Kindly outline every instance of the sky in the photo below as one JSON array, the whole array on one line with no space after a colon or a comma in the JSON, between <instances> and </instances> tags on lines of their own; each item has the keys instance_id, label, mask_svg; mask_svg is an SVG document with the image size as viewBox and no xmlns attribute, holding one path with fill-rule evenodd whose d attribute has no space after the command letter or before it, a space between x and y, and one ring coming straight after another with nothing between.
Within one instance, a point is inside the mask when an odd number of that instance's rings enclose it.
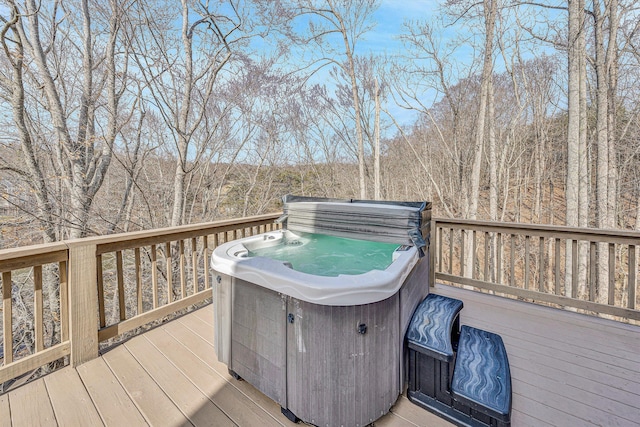
<instances>
[{"instance_id":1,"label":"sky","mask_svg":"<svg viewBox=\"0 0 640 427\"><path fill-rule=\"evenodd\" d=\"M403 48L398 36L402 31L403 24L408 21L420 21L429 20L438 10L439 5L437 0L406 0L402 1L394 0L382 0L379 8L374 15L374 19L377 23L373 31L367 34L364 41L357 47L363 51L379 54L388 53L391 57L399 52Z\"/></svg>"},{"instance_id":2,"label":"sky","mask_svg":"<svg viewBox=\"0 0 640 427\"><path fill-rule=\"evenodd\" d=\"M385 55L389 57L398 57L404 54L406 49L399 37L403 30L403 25L409 21L430 21L438 11L440 2L436 0L382 0L372 18L376 25L358 41L356 47L356 55L366 57L370 55ZM409 125L415 122L418 113L403 109L392 103L388 103L388 110L401 125ZM329 74L330 69L326 67L315 75L310 81L325 84L331 88L332 84ZM427 104L432 103L427 99Z\"/></svg>"}]
</instances>

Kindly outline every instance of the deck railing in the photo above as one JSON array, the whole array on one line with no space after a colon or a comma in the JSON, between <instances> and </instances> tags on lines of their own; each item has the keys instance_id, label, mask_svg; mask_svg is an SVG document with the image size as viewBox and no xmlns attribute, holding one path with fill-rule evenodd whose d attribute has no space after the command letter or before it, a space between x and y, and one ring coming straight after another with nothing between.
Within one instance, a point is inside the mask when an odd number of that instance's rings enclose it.
<instances>
[{"instance_id":1,"label":"deck railing","mask_svg":"<svg viewBox=\"0 0 640 427\"><path fill-rule=\"evenodd\" d=\"M208 259L212 249L226 241L279 228L274 222L279 213L179 227L81 239L16 249L0 250L0 284L2 288L2 349L0 371L0 385L63 357L74 367L98 356L99 345L209 298L211 285ZM639 321L637 246L640 241L640 233L547 226L439 219L433 219L431 226L431 280L475 288L533 301L614 316L624 321ZM598 278L598 259L603 259L608 269L606 293ZM572 263L567 259L584 260Z\"/></svg>"},{"instance_id":2,"label":"deck railing","mask_svg":"<svg viewBox=\"0 0 640 427\"><path fill-rule=\"evenodd\" d=\"M49 363L67 357L74 367L98 356L98 344L210 298L209 254L219 243L279 228L274 221L280 214L268 214L253 217L178 227L88 238L16 249L0 250L0 272L2 291L2 364L0 368L0 385ZM44 328L55 331L45 344ZM44 292L48 304L43 304L43 283L50 292Z\"/></svg>"},{"instance_id":3,"label":"deck railing","mask_svg":"<svg viewBox=\"0 0 640 427\"><path fill-rule=\"evenodd\" d=\"M439 282L476 288L535 302L581 310L590 314L613 316L622 321L640 321L638 285L638 272L637 247L640 243L640 233L631 231L590 229L539 225L446 219L433 219L431 227L431 265L432 283Z\"/></svg>"}]
</instances>

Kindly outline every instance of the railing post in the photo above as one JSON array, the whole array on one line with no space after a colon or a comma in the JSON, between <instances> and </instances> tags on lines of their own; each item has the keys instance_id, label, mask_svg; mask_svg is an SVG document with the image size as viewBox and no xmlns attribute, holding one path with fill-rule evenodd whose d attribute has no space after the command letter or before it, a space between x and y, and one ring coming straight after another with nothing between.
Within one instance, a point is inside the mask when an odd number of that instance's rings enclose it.
<instances>
[{"instance_id":1,"label":"railing post","mask_svg":"<svg viewBox=\"0 0 640 427\"><path fill-rule=\"evenodd\" d=\"M96 244L79 243L69 243L69 272L68 276L69 286L69 334L71 346L71 366L75 367L98 356L98 320L97 281Z\"/></svg>"}]
</instances>

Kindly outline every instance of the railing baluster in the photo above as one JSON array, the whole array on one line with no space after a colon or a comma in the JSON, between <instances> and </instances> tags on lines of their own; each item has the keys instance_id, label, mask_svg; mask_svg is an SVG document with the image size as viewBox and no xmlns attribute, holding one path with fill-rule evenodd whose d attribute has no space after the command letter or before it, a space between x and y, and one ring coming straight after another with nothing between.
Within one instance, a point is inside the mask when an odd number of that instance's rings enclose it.
<instances>
[{"instance_id":1,"label":"railing baluster","mask_svg":"<svg viewBox=\"0 0 640 427\"><path fill-rule=\"evenodd\" d=\"M181 299L185 298L186 294L186 284L185 261L185 249L184 240L181 239L179 242L179 261L180 275L180 279Z\"/></svg>"},{"instance_id":2,"label":"railing baluster","mask_svg":"<svg viewBox=\"0 0 640 427\"><path fill-rule=\"evenodd\" d=\"M13 362L13 345L12 322L12 276L11 271L2 273L2 283L3 305L3 343L4 365L6 365Z\"/></svg>"},{"instance_id":3,"label":"railing baluster","mask_svg":"<svg viewBox=\"0 0 640 427\"><path fill-rule=\"evenodd\" d=\"M69 307L68 290L67 267L67 261L60 261L58 265L59 273L59 283L60 309L61 341L64 342L69 339Z\"/></svg>"},{"instance_id":4,"label":"railing baluster","mask_svg":"<svg viewBox=\"0 0 640 427\"><path fill-rule=\"evenodd\" d=\"M142 283L142 270L141 261L140 248L136 247L134 250L135 263L136 277L136 286L137 308L137 316L143 313Z\"/></svg>"},{"instance_id":5,"label":"railing baluster","mask_svg":"<svg viewBox=\"0 0 640 427\"><path fill-rule=\"evenodd\" d=\"M155 309L158 305L158 283L157 260L157 249L156 245L152 244L151 247L151 254L150 252L151 260L151 267L152 289L152 299L153 297L152 306Z\"/></svg>"},{"instance_id":6,"label":"railing baluster","mask_svg":"<svg viewBox=\"0 0 640 427\"><path fill-rule=\"evenodd\" d=\"M437 242L435 243L437 248L438 248L438 271L442 272L443 258L442 260L443 251L442 246L443 248L443 231L442 227L438 227L437 230Z\"/></svg>"},{"instance_id":7,"label":"railing baluster","mask_svg":"<svg viewBox=\"0 0 640 427\"><path fill-rule=\"evenodd\" d=\"M502 282L502 244L503 246L502 237L502 233L497 233L496 248L496 282L500 285Z\"/></svg>"},{"instance_id":8,"label":"railing baluster","mask_svg":"<svg viewBox=\"0 0 640 427\"><path fill-rule=\"evenodd\" d=\"M122 255L122 251L116 251L116 261L117 283L118 292L119 310L120 321L126 320L126 309L124 287L123 259Z\"/></svg>"},{"instance_id":9,"label":"railing baluster","mask_svg":"<svg viewBox=\"0 0 640 427\"><path fill-rule=\"evenodd\" d=\"M460 256L460 276L463 277L465 276L464 272L465 260L465 240L466 230L462 229L460 233L460 241L461 239L460 251L461 255Z\"/></svg>"},{"instance_id":10,"label":"railing baluster","mask_svg":"<svg viewBox=\"0 0 640 427\"><path fill-rule=\"evenodd\" d=\"M453 242L454 236L454 229L450 227L449 232L449 267L448 272L453 275L453 252L454 240Z\"/></svg>"},{"instance_id":11,"label":"railing baluster","mask_svg":"<svg viewBox=\"0 0 640 427\"><path fill-rule=\"evenodd\" d=\"M102 255L96 255L97 284L98 294L99 322L101 328L104 328L106 326L105 305L103 270Z\"/></svg>"},{"instance_id":12,"label":"railing baluster","mask_svg":"<svg viewBox=\"0 0 640 427\"><path fill-rule=\"evenodd\" d=\"M616 265L615 244L611 243L609 245L609 255L608 253L609 261L609 266L608 270L609 275L608 292L608 305L615 305L615 273Z\"/></svg>"},{"instance_id":13,"label":"railing baluster","mask_svg":"<svg viewBox=\"0 0 640 427\"><path fill-rule=\"evenodd\" d=\"M523 289L530 289L530 236L526 235L525 238L525 276L524 280Z\"/></svg>"},{"instance_id":14,"label":"railing baluster","mask_svg":"<svg viewBox=\"0 0 640 427\"><path fill-rule=\"evenodd\" d=\"M510 238L510 280L509 282L511 287L515 287L515 235L511 233Z\"/></svg>"},{"instance_id":15,"label":"railing baluster","mask_svg":"<svg viewBox=\"0 0 640 427\"><path fill-rule=\"evenodd\" d=\"M540 236L539 239L539 260L538 273L539 277L538 288L539 292L545 292L545 258L546 260L545 253L545 242L544 237Z\"/></svg>"},{"instance_id":16,"label":"railing baluster","mask_svg":"<svg viewBox=\"0 0 640 427\"><path fill-rule=\"evenodd\" d=\"M561 251L561 241L559 238L555 238L555 244L554 255L555 259L554 264L555 273L554 274L554 280L555 294L558 295L562 294L560 285Z\"/></svg>"},{"instance_id":17,"label":"railing baluster","mask_svg":"<svg viewBox=\"0 0 640 427\"><path fill-rule=\"evenodd\" d=\"M596 242L590 242L589 267L589 289L588 287L589 296L588 297L589 301L596 301L596 290L597 272L596 249Z\"/></svg>"},{"instance_id":18,"label":"railing baluster","mask_svg":"<svg viewBox=\"0 0 640 427\"><path fill-rule=\"evenodd\" d=\"M472 243L471 264L471 277L475 279L477 276L478 265L477 264L477 239L476 230L473 230L472 235Z\"/></svg>"},{"instance_id":19,"label":"railing baluster","mask_svg":"<svg viewBox=\"0 0 640 427\"><path fill-rule=\"evenodd\" d=\"M572 262L571 267L572 265L571 292L571 297L575 299L577 296L578 272L578 241L574 239L572 242L572 255L571 260Z\"/></svg>"},{"instance_id":20,"label":"railing baluster","mask_svg":"<svg viewBox=\"0 0 640 427\"><path fill-rule=\"evenodd\" d=\"M197 240L194 236L191 240L192 261L191 259L192 266L192 270L193 292L195 294L199 291L198 280L198 267L197 244Z\"/></svg>"},{"instance_id":21,"label":"railing baluster","mask_svg":"<svg viewBox=\"0 0 640 427\"><path fill-rule=\"evenodd\" d=\"M202 236L203 242L203 251L204 283L204 289L210 289L210 282L209 278L210 274L209 269L209 260L208 239L208 235ZM215 240L215 234L214 237Z\"/></svg>"},{"instance_id":22,"label":"railing baluster","mask_svg":"<svg viewBox=\"0 0 640 427\"><path fill-rule=\"evenodd\" d=\"M489 258L490 247L489 242L490 238L488 232L484 232L484 253L485 251L484 258L484 280L488 282L489 281L491 280L489 276L489 262L490 256Z\"/></svg>"},{"instance_id":23,"label":"railing baluster","mask_svg":"<svg viewBox=\"0 0 640 427\"><path fill-rule=\"evenodd\" d=\"M173 273L171 251L171 243L166 241L165 246L165 255L167 282L167 304L171 303L173 299L172 297L173 291L173 284L172 277Z\"/></svg>"},{"instance_id":24,"label":"railing baluster","mask_svg":"<svg viewBox=\"0 0 640 427\"><path fill-rule=\"evenodd\" d=\"M38 265L33 267L34 293L34 323L35 345L35 351L38 352L44 350L43 337L43 305L42 282L42 266Z\"/></svg>"},{"instance_id":25,"label":"railing baluster","mask_svg":"<svg viewBox=\"0 0 640 427\"><path fill-rule=\"evenodd\" d=\"M628 248L628 308L635 309L636 303L636 249L635 245L629 245Z\"/></svg>"}]
</instances>

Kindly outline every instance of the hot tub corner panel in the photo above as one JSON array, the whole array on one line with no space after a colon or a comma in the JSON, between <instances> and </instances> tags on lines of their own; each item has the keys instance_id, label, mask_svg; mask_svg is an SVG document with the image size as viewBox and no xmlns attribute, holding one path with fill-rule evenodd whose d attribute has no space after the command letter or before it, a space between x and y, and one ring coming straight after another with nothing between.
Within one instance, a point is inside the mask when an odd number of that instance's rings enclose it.
<instances>
[{"instance_id":1,"label":"hot tub corner panel","mask_svg":"<svg viewBox=\"0 0 640 427\"><path fill-rule=\"evenodd\" d=\"M399 298L397 294L387 299L376 303L357 306L325 306L290 298L288 306L293 322L287 326L287 407L301 419L312 424L322 426L330 425L363 426L371 423L386 413L395 402L400 392L400 381L398 373L399 357L397 346L399 339Z\"/></svg>"}]
</instances>

